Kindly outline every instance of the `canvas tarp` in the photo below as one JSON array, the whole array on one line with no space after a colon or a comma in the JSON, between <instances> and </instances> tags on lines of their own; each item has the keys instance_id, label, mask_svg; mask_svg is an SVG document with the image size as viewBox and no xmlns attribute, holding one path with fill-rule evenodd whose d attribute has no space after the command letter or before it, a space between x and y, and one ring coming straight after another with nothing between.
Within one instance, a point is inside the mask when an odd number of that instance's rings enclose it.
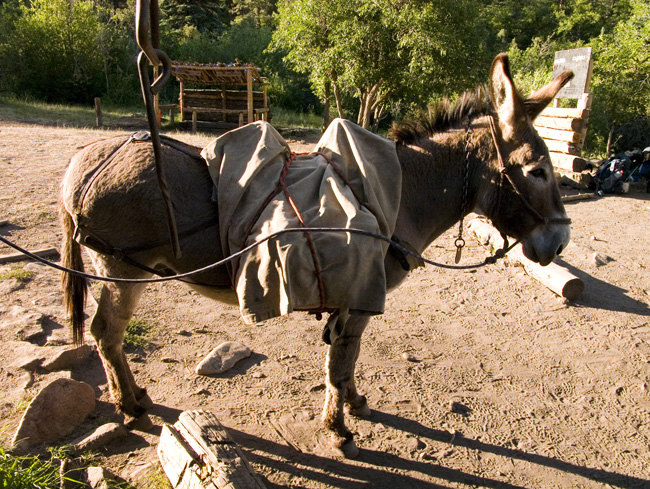
<instances>
[{"instance_id":1,"label":"canvas tarp","mask_svg":"<svg viewBox=\"0 0 650 489\"><path fill-rule=\"evenodd\" d=\"M358 228L391 237L396 222L401 190L401 171L394 144L346 120L336 118L325 132L312 154L295 156L286 175L286 188L307 226ZM260 121L223 134L202 151L216 188L222 246L229 255L278 230L302 226L284 192L279 192L266 208L264 202L277 186L284 166L291 154L288 144L270 124ZM301 232L285 234L265 242L232 263L233 284L238 296L242 317L249 324L299 310L316 310L322 305L314 261L307 237ZM376 314L383 313L386 293L384 260L388 243L365 236L348 233L311 233L313 245L321 274L326 309L347 309L354 314ZM342 172L345 182L332 168L328 160Z\"/></svg>"}]
</instances>

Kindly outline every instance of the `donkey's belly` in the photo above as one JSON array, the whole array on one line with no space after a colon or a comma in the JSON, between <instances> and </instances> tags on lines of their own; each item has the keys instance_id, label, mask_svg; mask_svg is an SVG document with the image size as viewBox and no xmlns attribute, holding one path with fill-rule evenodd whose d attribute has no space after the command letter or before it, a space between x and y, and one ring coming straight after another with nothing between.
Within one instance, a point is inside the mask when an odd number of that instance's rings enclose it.
<instances>
[{"instance_id":1,"label":"donkey's belly","mask_svg":"<svg viewBox=\"0 0 650 489\"><path fill-rule=\"evenodd\" d=\"M239 305L236 293L230 288L211 287L199 285L188 285L189 287L204 296L216 301L231 305L239 306Z\"/></svg>"}]
</instances>

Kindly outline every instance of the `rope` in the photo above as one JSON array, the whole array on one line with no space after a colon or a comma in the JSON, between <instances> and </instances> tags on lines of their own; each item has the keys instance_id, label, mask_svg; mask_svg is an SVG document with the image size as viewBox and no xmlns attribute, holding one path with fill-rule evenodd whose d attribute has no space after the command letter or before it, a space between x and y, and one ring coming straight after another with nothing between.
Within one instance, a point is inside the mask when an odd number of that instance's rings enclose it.
<instances>
[{"instance_id":1,"label":"rope","mask_svg":"<svg viewBox=\"0 0 650 489\"><path fill-rule=\"evenodd\" d=\"M87 279L115 283L155 283L186 278L196 274L212 270L242 256L261 244L284 234L293 233L315 232L336 233L350 233L369 237L383 241L407 255L412 256L430 265L446 269L463 270L476 269L494 263L514 247L518 242L503 250L498 250L493 256L487 257L481 263L470 265L450 265L427 259L403 246L398 242L385 236L368 231L354 228L315 227L313 228L289 228L280 230L262 238L230 256L206 266L189 272L163 277L144 279L133 279L106 277L90 274L70 269L36 255L1 236L0 241L32 259L57 270Z\"/></svg>"}]
</instances>

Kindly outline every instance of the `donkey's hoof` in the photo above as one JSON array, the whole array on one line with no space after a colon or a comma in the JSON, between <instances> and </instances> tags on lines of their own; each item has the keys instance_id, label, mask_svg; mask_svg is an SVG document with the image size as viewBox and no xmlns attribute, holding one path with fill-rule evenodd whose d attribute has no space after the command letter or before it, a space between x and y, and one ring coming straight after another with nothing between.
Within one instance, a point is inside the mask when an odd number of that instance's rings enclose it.
<instances>
[{"instance_id":1,"label":"donkey's hoof","mask_svg":"<svg viewBox=\"0 0 650 489\"><path fill-rule=\"evenodd\" d=\"M345 411L346 413L359 418L368 418L371 414L371 410L368 405L366 401L365 397L363 397L363 401L355 406L348 404L345 405Z\"/></svg>"},{"instance_id":2,"label":"donkey's hoof","mask_svg":"<svg viewBox=\"0 0 650 489\"><path fill-rule=\"evenodd\" d=\"M342 437L334 433L331 434L331 446L337 453L345 458L352 459L357 457L359 453L359 450L354 441L352 433L348 432L346 436Z\"/></svg>"},{"instance_id":3,"label":"donkey's hoof","mask_svg":"<svg viewBox=\"0 0 650 489\"><path fill-rule=\"evenodd\" d=\"M353 440L346 442L339 447L335 447L335 450L342 456L347 459L355 459L359 454L359 449Z\"/></svg>"},{"instance_id":4,"label":"donkey's hoof","mask_svg":"<svg viewBox=\"0 0 650 489\"><path fill-rule=\"evenodd\" d=\"M138 417L131 417L127 416L124 423L126 427L130 430L143 431L145 432L150 430L155 426L148 415L149 414L144 414Z\"/></svg>"}]
</instances>

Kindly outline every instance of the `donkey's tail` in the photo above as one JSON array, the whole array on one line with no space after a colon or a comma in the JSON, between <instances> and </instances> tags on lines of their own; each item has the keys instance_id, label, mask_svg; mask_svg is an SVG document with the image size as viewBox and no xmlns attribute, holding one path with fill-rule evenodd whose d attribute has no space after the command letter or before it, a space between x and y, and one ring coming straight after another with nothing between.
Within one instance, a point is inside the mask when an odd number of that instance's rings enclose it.
<instances>
[{"instance_id":1,"label":"donkey's tail","mask_svg":"<svg viewBox=\"0 0 650 489\"><path fill-rule=\"evenodd\" d=\"M84 330L84 310L87 292L87 280L82 277L65 272L63 272L61 282L64 296L63 300L66 311L70 318L73 330L73 340L76 345L81 345L83 342ZM77 271L84 272L84 267L80 245L74 240L74 233L75 225L72 217L61 204L60 214L63 230L63 235L60 253L62 266Z\"/></svg>"}]
</instances>

